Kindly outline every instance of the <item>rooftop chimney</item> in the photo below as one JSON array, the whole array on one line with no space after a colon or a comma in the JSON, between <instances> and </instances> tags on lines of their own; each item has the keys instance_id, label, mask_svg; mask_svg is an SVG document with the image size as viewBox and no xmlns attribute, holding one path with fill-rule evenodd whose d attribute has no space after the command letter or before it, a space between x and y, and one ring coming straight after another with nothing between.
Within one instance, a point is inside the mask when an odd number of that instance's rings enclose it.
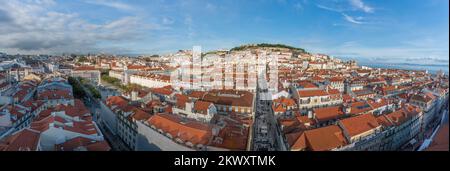
<instances>
[{"instance_id":1,"label":"rooftop chimney","mask_svg":"<svg viewBox=\"0 0 450 171\"><path fill-rule=\"evenodd\" d=\"M309 119L313 119L314 118L313 111L309 110L311 111L308 111L308 117Z\"/></svg>"},{"instance_id":2,"label":"rooftop chimney","mask_svg":"<svg viewBox=\"0 0 450 171\"><path fill-rule=\"evenodd\" d=\"M351 112L351 108L348 104L344 104L342 108L344 113L344 114L349 115Z\"/></svg>"}]
</instances>

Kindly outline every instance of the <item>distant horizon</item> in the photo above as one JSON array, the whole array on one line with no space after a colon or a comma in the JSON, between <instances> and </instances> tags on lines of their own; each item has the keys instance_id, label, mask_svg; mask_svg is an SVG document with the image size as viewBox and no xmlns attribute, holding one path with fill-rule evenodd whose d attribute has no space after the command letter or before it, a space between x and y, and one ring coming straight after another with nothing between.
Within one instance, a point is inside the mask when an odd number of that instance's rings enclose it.
<instances>
[{"instance_id":1,"label":"distant horizon","mask_svg":"<svg viewBox=\"0 0 450 171\"><path fill-rule=\"evenodd\" d=\"M51 54L74 53L81 54L105 52L113 54L131 54L135 55L146 54L165 54L181 49L188 49L193 45L203 45L205 50L223 49L254 42L266 42L287 44L306 49L311 52L339 56L374 58L378 57L391 58L426 58L449 59L449 12L447 0L432 0L428 1L414 0L381 1L371 0L253 0L249 1L235 0L177 0L171 1L79 0L72 1L54 0L16 0L6 1L0 7L0 51L10 54Z\"/></svg>"}]
</instances>

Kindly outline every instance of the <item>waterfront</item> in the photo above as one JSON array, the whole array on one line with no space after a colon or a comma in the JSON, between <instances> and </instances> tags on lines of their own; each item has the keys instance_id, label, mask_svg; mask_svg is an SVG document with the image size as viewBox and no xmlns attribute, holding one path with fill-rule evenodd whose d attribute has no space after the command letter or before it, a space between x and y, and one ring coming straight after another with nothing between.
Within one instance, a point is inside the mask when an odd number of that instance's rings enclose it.
<instances>
[{"instance_id":1,"label":"waterfront","mask_svg":"<svg viewBox=\"0 0 450 171\"><path fill-rule=\"evenodd\" d=\"M374 68L380 68L395 69L414 70L427 70L429 73L434 74L441 70L447 75L449 74L449 68L448 64L440 64L436 65L432 64L429 65L425 64L417 64L397 63L377 63L361 62L360 65L369 67Z\"/></svg>"}]
</instances>

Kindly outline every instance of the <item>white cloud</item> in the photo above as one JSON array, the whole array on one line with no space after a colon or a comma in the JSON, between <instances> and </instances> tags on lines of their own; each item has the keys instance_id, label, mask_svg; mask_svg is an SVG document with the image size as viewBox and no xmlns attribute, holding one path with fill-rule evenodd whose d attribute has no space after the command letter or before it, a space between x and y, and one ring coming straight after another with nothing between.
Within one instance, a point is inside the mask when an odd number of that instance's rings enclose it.
<instances>
[{"instance_id":1,"label":"white cloud","mask_svg":"<svg viewBox=\"0 0 450 171\"><path fill-rule=\"evenodd\" d=\"M358 17L356 18L348 15L344 13L341 14L343 15L345 20L351 23L358 24L364 24L364 22L360 20L364 19L362 17Z\"/></svg>"},{"instance_id":2,"label":"white cloud","mask_svg":"<svg viewBox=\"0 0 450 171\"><path fill-rule=\"evenodd\" d=\"M367 13L371 13L374 12L374 9L370 6L366 4L361 0L349 0L351 5L355 8L359 10L361 10Z\"/></svg>"},{"instance_id":3,"label":"white cloud","mask_svg":"<svg viewBox=\"0 0 450 171\"><path fill-rule=\"evenodd\" d=\"M345 1L331 0L319 0L317 1L316 2L316 6L319 8L326 10L340 13L344 12L355 11L361 11L367 13L374 13L374 11L375 11L373 7L368 5L361 0L349 0Z\"/></svg>"},{"instance_id":4,"label":"white cloud","mask_svg":"<svg viewBox=\"0 0 450 171\"><path fill-rule=\"evenodd\" d=\"M65 13L49 10L52 5L55 5L53 1L45 0L37 0L33 1L7 1L0 6L0 15L4 15L8 18L1 20L0 35L0 49L13 53L25 53L29 54L42 53L54 53L91 52L104 50L110 48L107 46L98 46L103 43L111 44L138 39L141 32L145 29L157 29L159 25L148 25L140 23L140 18L131 16L121 18L104 23L91 23L81 19L79 15L75 13Z\"/></svg>"},{"instance_id":5,"label":"white cloud","mask_svg":"<svg viewBox=\"0 0 450 171\"><path fill-rule=\"evenodd\" d=\"M86 3L97 5L104 6L112 8L118 9L118 10L131 11L135 9L133 6L129 5L128 4L113 0L87 0Z\"/></svg>"},{"instance_id":6,"label":"white cloud","mask_svg":"<svg viewBox=\"0 0 450 171\"><path fill-rule=\"evenodd\" d=\"M174 19L173 19L169 17L163 17L162 20L162 24L166 25L170 25L174 23L175 22Z\"/></svg>"},{"instance_id":7,"label":"white cloud","mask_svg":"<svg viewBox=\"0 0 450 171\"><path fill-rule=\"evenodd\" d=\"M319 4L315 5L319 8L330 11L337 12L341 12L344 10L336 8L323 5Z\"/></svg>"}]
</instances>

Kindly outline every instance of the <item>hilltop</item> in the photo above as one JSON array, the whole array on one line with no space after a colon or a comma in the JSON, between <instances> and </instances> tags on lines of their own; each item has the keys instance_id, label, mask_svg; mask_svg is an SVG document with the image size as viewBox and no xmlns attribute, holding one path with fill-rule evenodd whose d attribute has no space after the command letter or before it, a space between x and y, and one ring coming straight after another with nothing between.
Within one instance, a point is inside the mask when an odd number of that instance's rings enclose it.
<instances>
[{"instance_id":1,"label":"hilltop","mask_svg":"<svg viewBox=\"0 0 450 171\"><path fill-rule=\"evenodd\" d=\"M230 51L239 51L248 49L263 48L275 48L286 49L290 50L294 52L302 53L306 53L306 51L304 49L291 46L282 44L276 44L262 43L260 44L256 44L244 45L232 48Z\"/></svg>"}]
</instances>

